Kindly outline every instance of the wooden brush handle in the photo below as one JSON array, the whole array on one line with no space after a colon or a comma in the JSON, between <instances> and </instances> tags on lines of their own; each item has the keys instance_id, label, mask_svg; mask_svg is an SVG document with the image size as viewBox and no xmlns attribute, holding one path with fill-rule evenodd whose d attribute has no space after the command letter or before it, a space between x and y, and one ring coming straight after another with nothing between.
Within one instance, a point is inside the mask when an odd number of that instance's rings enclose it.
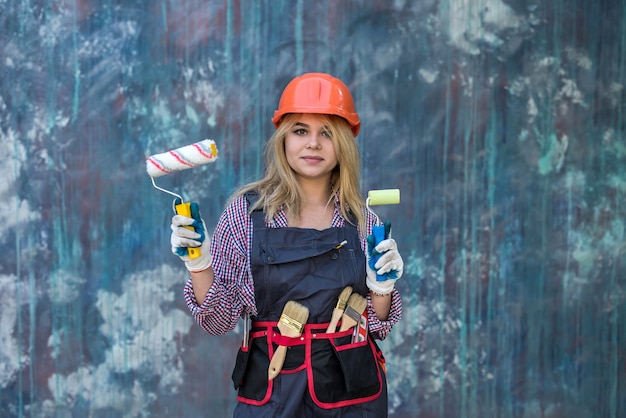
<instances>
[{"instance_id":1,"label":"wooden brush handle","mask_svg":"<svg viewBox=\"0 0 626 418\"><path fill-rule=\"evenodd\" d=\"M272 357L269 365L268 372L268 379L272 380L279 375L281 370L283 366L286 355L287 347L285 346L279 345Z\"/></svg>"},{"instance_id":2,"label":"wooden brush handle","mask_svg":"<svg viewBox=\"0 0 626 418\"><path fill-rule=\"evenodd\" d=\"M356 321L350 317L346 315L343 315L340 330L340 332L347 330L357 325Z\"/></svg>"},{"instance_id":3,"label":"wooden brush handle","mask_svg":"<svg viewBox=\"0 0 626 418\"><path fill-rule=\"evenodd\" d=\"M331 320L327 329L326 328L326 333L331 333L336 332L336 330L337 324L343 313L343 310L336 308L334 308L332 315Z\"/></svg>"}]
</instances>

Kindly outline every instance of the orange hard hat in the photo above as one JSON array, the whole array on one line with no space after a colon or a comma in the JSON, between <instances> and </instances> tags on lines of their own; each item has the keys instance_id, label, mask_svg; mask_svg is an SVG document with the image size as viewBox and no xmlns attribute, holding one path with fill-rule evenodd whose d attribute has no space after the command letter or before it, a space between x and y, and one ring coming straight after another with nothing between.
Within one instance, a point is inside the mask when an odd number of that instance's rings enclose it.
<instances>
[{"instance_id":1,"label":"orange hard hat","mask_svg":"<svg viewBox=\"0 0 626 418\"><path fill-rule=\"evenodd\" d=\"M276 129L280 124L283 115L290 113L311 113L336 115L345 119L352 128L353 135L357 137L360 127L360 121L355 109L352 96L346 85L339 79L324 73L307 73L293 79L285 88L280 99L278 108L274 113L273 122Z\"/></svg>"}]
</instances>

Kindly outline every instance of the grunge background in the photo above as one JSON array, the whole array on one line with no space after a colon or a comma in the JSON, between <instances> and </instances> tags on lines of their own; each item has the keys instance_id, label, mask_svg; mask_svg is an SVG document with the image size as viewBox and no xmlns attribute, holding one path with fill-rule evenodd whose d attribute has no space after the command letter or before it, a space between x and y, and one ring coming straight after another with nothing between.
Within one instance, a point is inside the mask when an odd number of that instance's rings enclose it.
<instances>
[{"instance_id":1,"label":"grunge background","mask_svg":"<svg viewBox=\"0 0 626 418\"><path fill-rule=\"evenodd\" d=\"M0 1L0 364L0 417L225 417L231 414L236 395L229 380L241 331L212 338L196 327L181 297L186 270L169 249L170 197L152 188L143 163L147 156L209 138L217 141L221 156L217 163L158 179L158 184L198 202L211 230L234 188L259 176L263 170L262 149L273 128L270 120L282 89L293 76L310 71L332 72L351 87L363 125L357 141L363 156L363 189L401 188L401 205L376 207L377 214L392 221L406 270L398 285L405 303L405 317L383 344L388 363L391 418L626 417L626 130L626 2L614 0L315 0L94 0Z\"/></svg>"}]
</instances>

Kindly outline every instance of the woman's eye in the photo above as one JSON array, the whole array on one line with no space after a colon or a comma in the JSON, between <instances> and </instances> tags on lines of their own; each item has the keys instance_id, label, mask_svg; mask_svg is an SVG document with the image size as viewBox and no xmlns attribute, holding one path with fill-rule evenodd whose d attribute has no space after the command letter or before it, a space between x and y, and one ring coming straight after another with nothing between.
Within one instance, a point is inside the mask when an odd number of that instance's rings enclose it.
<instances>
[{"instance_id":1,"label":"woman's eye","mask_svg":"<svg viewBox=\"0 0 626 418\"><path fill-rule=\"evenodd\" d=\"M328 138L331 138L331 135L329 131L324 131L323 130L322 135Z\"/></svg>"},{"instance_id":2,"label":"woman's eye","mask_svg":"<svg viewBox=\"0 0 626 418\"><path fill-rule=\"evenodd\" d=\"M294 130L294 132L296 135L304 135L308 132L304 129L298 129Z\"/></svg>"}]
</instances>

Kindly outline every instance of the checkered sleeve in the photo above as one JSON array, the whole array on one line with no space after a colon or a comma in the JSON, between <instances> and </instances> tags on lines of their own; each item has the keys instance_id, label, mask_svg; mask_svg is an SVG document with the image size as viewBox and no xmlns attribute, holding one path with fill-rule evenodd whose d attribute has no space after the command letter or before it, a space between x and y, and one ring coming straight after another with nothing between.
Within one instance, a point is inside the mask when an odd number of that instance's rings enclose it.
<instances>
[{"instance_id":1,"label":"checkered sleeve","mask_svg":"<svg viewBox=\"0 0 626 418\"><path fill-rule=\"evenodd\" d=\"M199 305L194 296L191 278L188 279L184 288L184 296L187 304L195 320L204 330L213 335L225 334L233 329L244 311L256 315L256 308L254 300L254 290L250 267L249 251L252 237L252 222L247 213L247 200L242 196L228 205L220 217L212 236L211 247L211 253L213 257L212 266L214 274L214 283L208 291L203 302Z\"/></svg>"},{"instance_id":2,"label":"checkered sleeve","mask_svg":"<svg viewBox=\"0 0 626 418\"><path fill-rule=\"evenodd\" d=\"M368 323L369 332L377 339L384 340L389 334L393 326L398 323L402 316L402 304L399 292L395 288L392 294L392 298L390 310L387 320L380 320L377 316L372 306L371 296L368 294L367 298L368 300Z\"/></svg>"}]
</instances>

